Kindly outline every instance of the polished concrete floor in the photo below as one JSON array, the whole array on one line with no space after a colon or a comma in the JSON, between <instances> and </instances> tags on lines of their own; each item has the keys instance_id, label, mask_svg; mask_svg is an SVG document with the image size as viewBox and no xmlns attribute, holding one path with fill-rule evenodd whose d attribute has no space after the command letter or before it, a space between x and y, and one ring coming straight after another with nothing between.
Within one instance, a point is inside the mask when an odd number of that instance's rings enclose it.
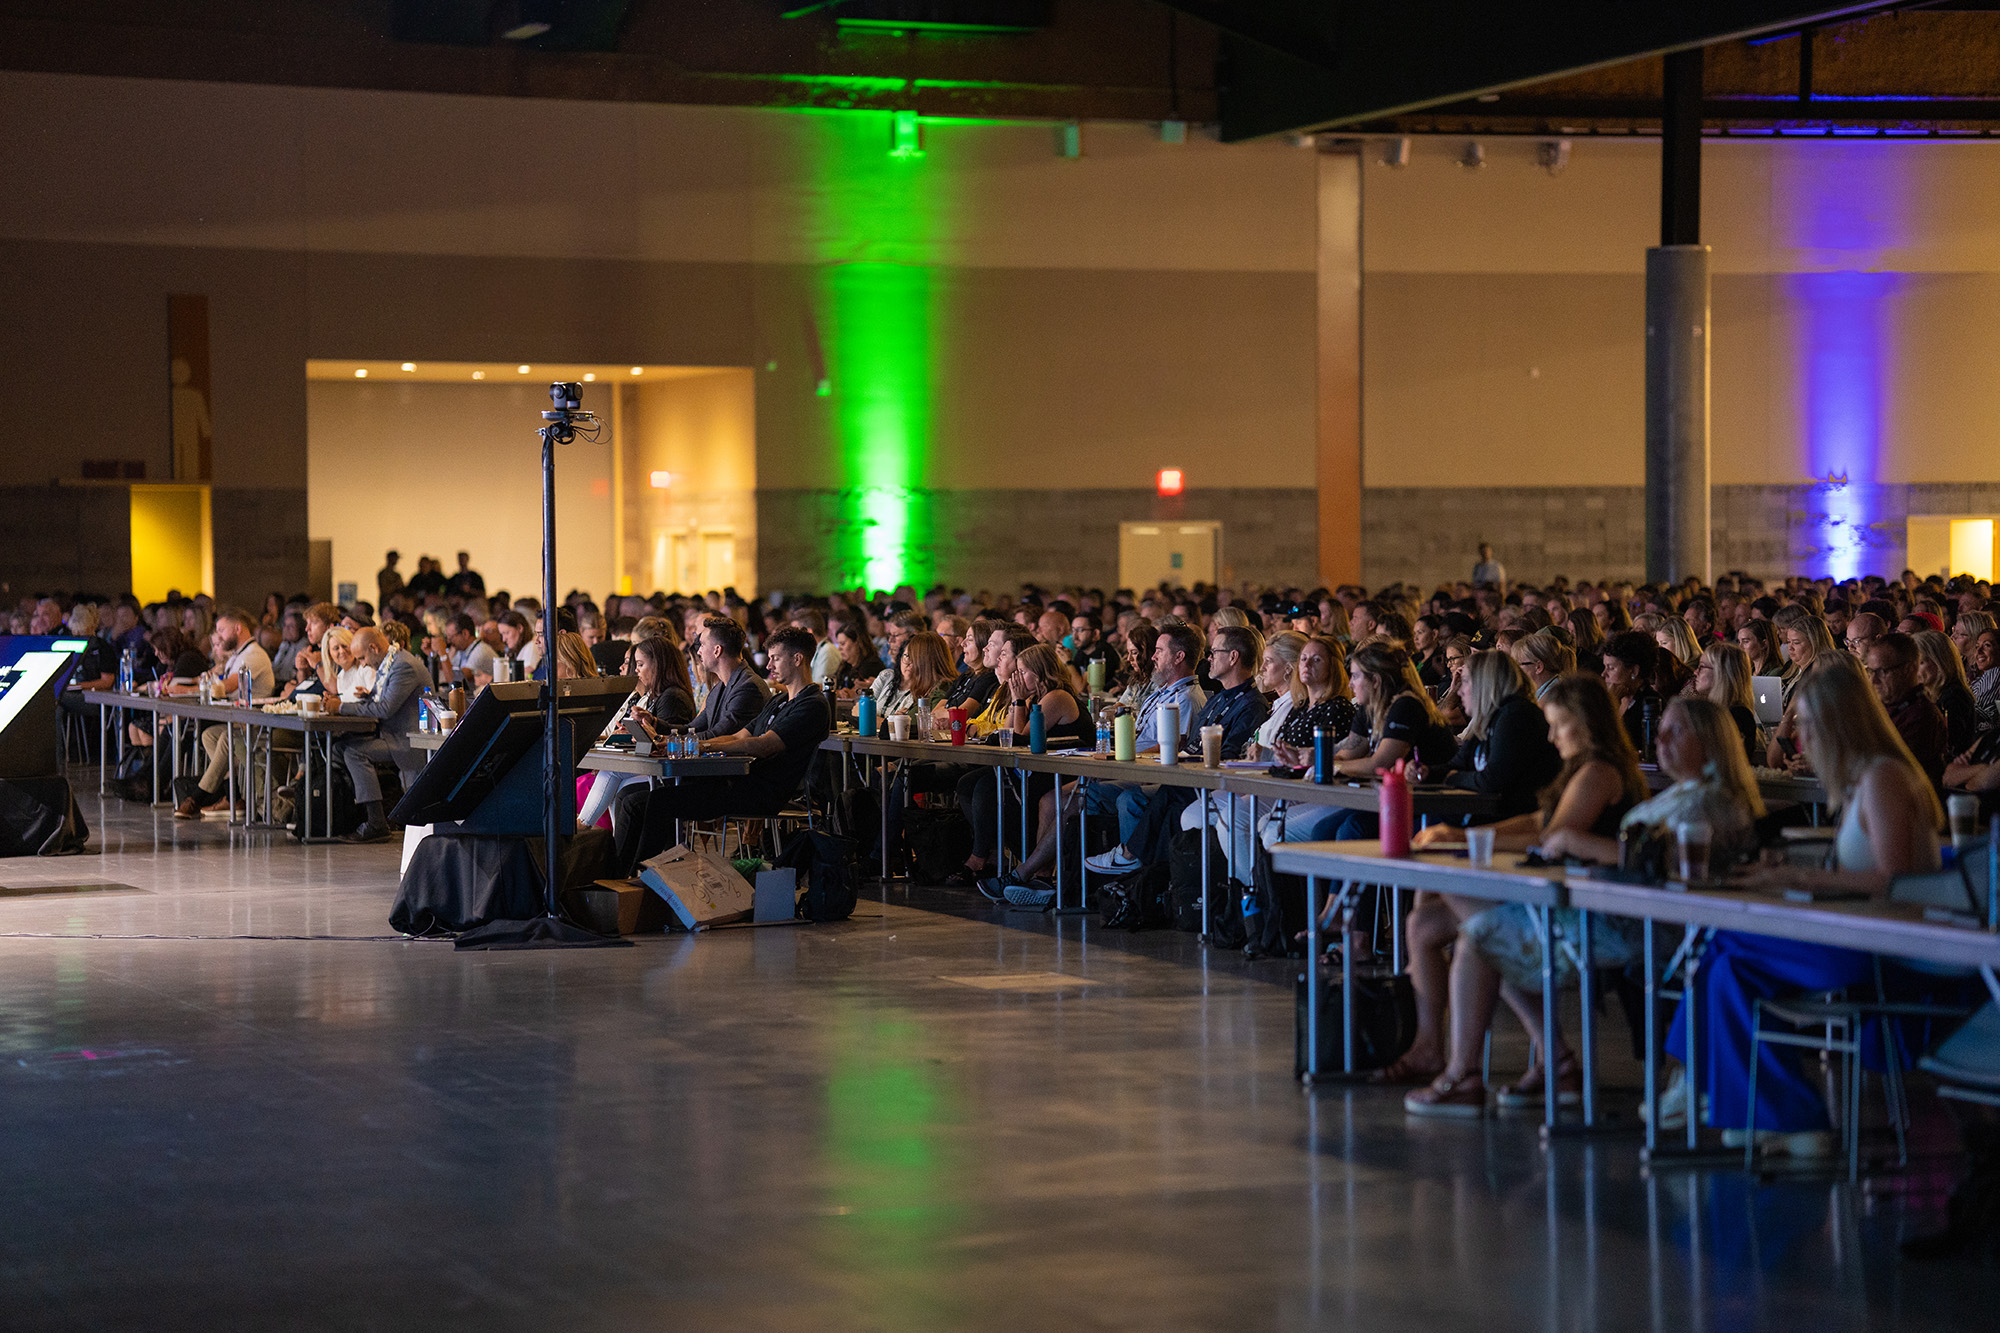
<instances>
[{"instance_id":1,"label":"polished concrete floor","mask_svg":"<svg viewBox=\"0 0 2000 1333\"><path fill-rule=\"evenodd\" d=\"M1363 1088L1304 1093L1292 1079L1292 1000L1285 966L1204 954L1183 936L1101 933L1088 919L991 912L947 891L891 891L844 924L645 937L632 949L473 955L393 937L384 923L398 873L396 848L314 847L91 797L92 855L0 863L0 1327L45 1329L580 1329L1285 1328L1729 1330L1991 1327L2000 1278L1977 1266L1909 1267L1895 1242L1936 1225L1955 1163L1931 1154L1905 1177L1859 1189L1815 1179L1754 1182L1734 1172L1644 1175L1631 1136L1541 1145L1534 1120L1409 1124L1394 1094ZM1511 1033L1497 1063L1519 1063Z\"/></svg>"}]
</instances>

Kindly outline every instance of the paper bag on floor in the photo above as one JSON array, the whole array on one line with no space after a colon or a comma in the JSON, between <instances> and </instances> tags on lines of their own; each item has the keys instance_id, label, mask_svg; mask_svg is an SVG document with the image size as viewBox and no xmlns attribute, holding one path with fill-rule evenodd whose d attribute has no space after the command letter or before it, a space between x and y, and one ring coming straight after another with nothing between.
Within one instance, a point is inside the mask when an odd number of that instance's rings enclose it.
<instances>
[{"instance_id":1,"label":"paper bag on floor","mask_svg":"<svg viewBox=\"0 0 2000 1333\"><path fill-rule=\"evenodd\" d=\"M729 861L713 851L696 852L678 844L641 865L639 879L666 901L684 927L691 930L750 918L753 912L755 888Z\"/></svg>"}]
</instances>

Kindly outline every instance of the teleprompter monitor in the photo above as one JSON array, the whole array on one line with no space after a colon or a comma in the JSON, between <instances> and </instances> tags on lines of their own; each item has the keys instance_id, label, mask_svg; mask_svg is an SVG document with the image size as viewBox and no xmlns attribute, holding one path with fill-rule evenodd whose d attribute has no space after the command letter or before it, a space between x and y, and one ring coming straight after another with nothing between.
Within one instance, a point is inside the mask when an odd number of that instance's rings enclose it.
<instances>
[{"instance_id":1,"label":"teleprompter monitor","mask_svg":"<svg viewBox=\"0 0 2000 1333\"><path fill-rule=\"evenodd\" d=\"M543 831L543 681L490 684L475 697L467 712L407 788L391 816L397 823L420 825L457 824L462 832L532 835ZM589 750L637 684L634 677L600 677L555 681L565 741L572 764ZM560 797L569 807L569 827L574 825L574 783Z\"/></svg>"}]
</instances>

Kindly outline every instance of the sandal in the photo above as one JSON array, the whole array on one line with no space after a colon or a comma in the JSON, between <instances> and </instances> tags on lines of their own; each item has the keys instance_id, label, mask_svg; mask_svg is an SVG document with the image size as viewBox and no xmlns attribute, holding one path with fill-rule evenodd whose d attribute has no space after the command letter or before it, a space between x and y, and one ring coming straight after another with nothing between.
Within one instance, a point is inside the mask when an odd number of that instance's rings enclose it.
<instances>
[{"instance_id":1,"label":"sandal","mask_svg":"<svg viewBox=\"0 0 2000 1333\"><path fill-rule=\"evenodd\" d=\"M1368 1077L1368 1083L1380 1086L1398 1086L1423 1087L1432 1084L1442 1073L1442 1068L1420 1068L1410 1063L1407 1055L1399 1057L1387 1067L1373 1071Z\"/></svg>"},{"instance_id":2,"label":"sandal","mask_svg":"<svg viewBox=\"0 0 2000 1333\"><path fill-rule=\"evenodd\" d=\"M1531 1068L1511 1085L1504 1086L1497 1091L1495 1099L1498 1106L1511 1109L1542 1106L1545 1094L1543 1069L1538 1065ZM1558 1106L1580 1105L1582 1088L1580 1064L1573 1053L1558 1060L1556 1081Z\"/></svg>"},{"instance_id":3,"label":"sandal","mask_svg":"<svg viewBox=\"0 0 2000 1333\"><path fill-rule=\"evenodd\" d=\"M1483 1118L1486 1112L1486 1089L1478 1076L1468 1075L1455 1080L1441 1075L1429 1087L1409 1092L1404 1099L1405 1111L1412 1115L1427 1117L1471 1119Z\"/></svg>"}]
</instances>

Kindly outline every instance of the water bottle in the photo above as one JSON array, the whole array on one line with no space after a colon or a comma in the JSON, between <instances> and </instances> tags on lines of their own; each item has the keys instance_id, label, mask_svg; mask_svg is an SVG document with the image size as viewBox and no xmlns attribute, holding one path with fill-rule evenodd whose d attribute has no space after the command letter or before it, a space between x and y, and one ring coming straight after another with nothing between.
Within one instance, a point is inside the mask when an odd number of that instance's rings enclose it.
<instances>
[{"instance_id":1,"label":"water bottle","mask_svg":"<svg viewBox=\"0 0 2000 1333\"><path fill-rule=\"evenodd\" d=\"M1404 760L1398 760L1394 766L1380 773L1379 797L1378 804L1381 854L1385 857L1406 857L1410 855L1413 818L1412 798Z\"/></svg>"},{"instance_id":2,"label":"water bottle","mask_svg":"<svg viewBox=\"0 0 2000 1333\"><path fill-rule=\"evenodd\" d=\"M1659 714L1659 700L1650 696L1640 700L1642 741L1642 761L1648 763L1656 762L1656 742Z\"/></svg>"},{"instance_id":3,"label":"water bottle","mask_svg":"<svg viewBox=\"0 0 2000 1333\"><path fill-rule=\"evenodd\" d=\"M1252 940L1256 938L1259 925L1258 917L1260 909L1256 893L1253 887L1244 887L1241 897L1241 915L1246 936Z\"/></svg>"},{"instance_id":4,"label":"water bottle","mask_svg":"<svg viewBox=\"0 0 2000 1333\"><path fill-rule=\"evenodd\" d=\"M858 735L868 738L874 737L877 730L877 701L871 693L862 693L858 699L856 712L857 718L856 726Z\"/></svg>"},{"instance_id":5,"label":"water bottle","mask_svg":"<svg viewBox=\"0 0 2000 1333\"><path fill-rule=\"evenodd\" d=\"M253 697L253 678L247 664L239 671L238 680L238 698L240 703L246 707L251 704Z\"/></svg>"},{"instance_id":6,"label":"water bottle","mask_svg":"<svg viewBox=\"0 0 2000 1333\"><path fill-rule=\"evenodd\" d=\"M1041 705L1037 702L1028 709L1028 731L1030 752L1034 754L1044 754L1047 748L1046 725Z\"/></svg>"},{"instance_id":7,"label":"water bottle","mask_svg":"<svg viewBox=\"0 0 2000 1333\"><path fill-rule=\"evenodd\" d=\"M1099 715L1096 724L1096 751L1101 754L1112 754L1114 746L1114 734L1111 711L1107 706Z\"/></svg>"},{"instance_id":8,"label":"water bottle","mask_svg":"<svg viewBox=\"0 0 2000 1333\"><path fill-rule=\"evenodd\" d=\"M1315 727L1313 733L1313 753L1312 776L1314 782L1323 785L1332 783L1335 776L1334 739L1325 727Z\"/></svg>"},{"instance_id":9,"label":"water bottle","mask_svg":"<svg viewBox=\"0 0 2000 1333\"><path fill-rule=\"evenodd\" d=\"M132 649L126 648L121 655L118 677L118 690L122 693L132 693L135 674L135 665Z\"/></svg>"}]
</instances>

